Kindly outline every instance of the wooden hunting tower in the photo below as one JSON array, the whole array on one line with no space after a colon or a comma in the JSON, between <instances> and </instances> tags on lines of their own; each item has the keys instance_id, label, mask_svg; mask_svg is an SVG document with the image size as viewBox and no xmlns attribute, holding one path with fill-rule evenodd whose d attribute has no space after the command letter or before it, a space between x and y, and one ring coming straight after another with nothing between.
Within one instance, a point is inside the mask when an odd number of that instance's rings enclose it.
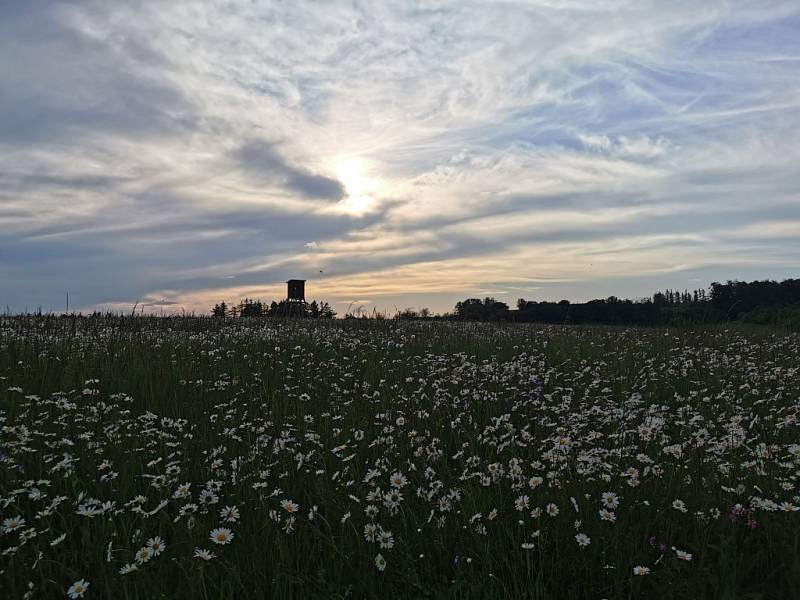
<instances>
[{"instance_id":1,"label":"wooden hunting tower","mask_svg":"<svg viewBox=\"0 0 800 600\"><path fill-rule=\"evenodd\" d=\"M305 280L299 280L293 279L287 281L287 297L290 302L305 302L304 292Z\"/></svg>"}]
</instances>

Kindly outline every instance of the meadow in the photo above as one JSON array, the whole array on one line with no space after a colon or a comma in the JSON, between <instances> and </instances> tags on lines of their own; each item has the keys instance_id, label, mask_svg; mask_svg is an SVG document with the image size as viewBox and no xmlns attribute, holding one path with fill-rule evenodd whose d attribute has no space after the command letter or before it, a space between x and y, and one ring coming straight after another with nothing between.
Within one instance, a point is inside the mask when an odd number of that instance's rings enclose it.
<instances>
[{"instance_id":1,"label":"meadow","mask_svg":"<svg viewBox=\"0 0 800 600\"><path fill-rule=\"evenodd\" d=\"M29 316L0 319L0 598L551 598L790 599L800 593L800 336L771 330L716 327L701 329L574 327L421 321L315 321L260 319Z\"/></svg>"}]
</instances>

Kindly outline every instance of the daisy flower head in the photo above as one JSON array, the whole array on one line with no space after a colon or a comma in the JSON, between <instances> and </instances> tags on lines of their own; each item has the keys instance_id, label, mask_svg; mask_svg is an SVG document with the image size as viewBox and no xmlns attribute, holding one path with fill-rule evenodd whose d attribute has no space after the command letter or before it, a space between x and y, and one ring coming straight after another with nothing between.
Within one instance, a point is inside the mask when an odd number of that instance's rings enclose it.
<instances>
[{"instance_id":1,"label":"daisy flower head","mask_svg":"<svg viewBox=\"0 0 800 600\"><path fill-rule=\"evenodd\" d=\"M394 540L393 535L391 531L380 530L377 535L377 540L379 544L381 549L391 549L394 545Z\"/></svg>"},{"instance_id":2,"label":"daisy flower head","mask_svg":"<svg viewBox=\"0 0 800 600\"><path fill-rule=\"evenodd\" d=\"M69 588L67 592L67 596L72 599L82 598L88 589L90 584L87 580L82 579L73 583Z\"/></svg>"},{"instance_id":3,"label":"daisy flower head","mask_svg":"<svg viewBox=\"0 0 800 600\"><path fill-rule=\"evenodd\" d=\"M138 566L133 563L127 563L119 569L119 575L125 575L129 574L138 570Z\"/></svg>"},{"instance_id":4,"label":"daisy flower head","mask_svg":"<svg viewBox=\"0 0 800 600\"><path fill-rule=\"evenodd\" d=\"M376 555L375 560L375 564L378 570L382 572L385 570L387 564L382 554L381 555L380 553Z\"/></svg>"},{"instance_id":5,"label":"daisy flower head","mask_svg":"<svg viewBox=\"0 0 800 600\"><path fill-rule=\"evenodd\" d=\"M299 511L300 505L289 499L285 499L280 502L280 506L287 512L291 514Z\"/></svg>"},{"instance_id":6,"label":"daisy flower head","mask_svg":"<svg viewBox=\"0 0 800 600\"><path fill-rule=\"evenodd\" d=\"M550 503L546 505L545 510L547 514L551 517L555 517L559 514L559 510L557 505L554 503Z\"/></svg>"},{"instance_id":7,"label":"daisy flower head","mask_svg":"<svg viewBox=\"0 0 800 600\"><path fill-rule=\"evenodd\" d=\"M604 508L599 511L599 513L601 520L606 521L612 522L616 521L616 514L612 511L611 511Z\"/></svg>"},{"instance_id":8,"label":"daisy flower head","mask_svg":"<svg viewBox=\"0 0 800 600\"><path fill-rule=\"evenodd\" d=\"M221 527L223 528L216 528L211 531L209 536L211 541L217 544L222 545L226 545L230 543L234 537L234 533L228 528Z\"/></svg>"},{"instance_id":9,"label":"daisy flower head","mask_svg":"<svg viewBox=\"0 0 800 600\"><path fill-rule=\"evenodd\" d=\"M399 489L403 487L407 484L407 478L400 471L396 471L390 475L390 485L395 488Z\"/></svg>"},{"instance_id":10,"label":"daisy flower head","mask_svg":"<svg viewBox=\"0 0 800 600\"><path fill-rule=\"evenodd\" d=\"M219 500L219 496L209 489L205 489L201 491L199 499L200 503L208 505L216 504Z\"/></svg>"},{"instance_id":11,"label":"daisy flower head","mask_svg":"<svg viewBox=\"0 0 800 600\"><path fill-rule=\"evenodd\" d=\"M369 523L364 526L364 536L365 540L370 542L374 542L377 534L377 529L376 525L372 523Z\"/></svg>"},{"instance_id":12,"label":"daisy flower head","mask_svg":"<svg viewBox=\"0 0 800 600\"><path fill-rule=\"evenodd\" d=\"M601 499L604 506L608 509L615 510L619 505L619 498L617 494L613 492L607 491L602 493Z\"/></svg>"},{"instance_id":13,"label":"daisy flower head","mask_svg":"<svg viewBox=\"0 0 800 600\"><path fill-rule=\"evenodd\" d=\"M154 553L152 549L148 547L142 547L136 552L135 557L135 561L139 564L143 564L149 561L152 557Z\"/></svg>"},{"instance_id":14,"label":"daisy flower head","mask_svg":"<svg viewBox=\"0 0 800 600\"><path fill-rule=\"evenodd\" d=\"M25 519L20 515L11 518L7 518L3 520L2 529L4 533L10 533L18 530L24 527L26 523Z\"/></svg>"},{"instance_id":15,"label":"daisy flower head","mask_svg":"<svg viewBox=\"0 0 800 600\"><path fill-rule=\"evenodd\" d=\"M692 554L684 551L673 548L675 552L678 559L682 560L687 562L692 560Z\"/></svg>"},{"instance_id":16,"label":"daisy flower head","mask_svg":"<svg viewBox=\"0 0 800 600\"><path fill-rule=\"evenodd\" d=\"M191 483L186 483L179 485L173 494L173 498L186 498L190 496L190 491Z\"/></svg>"},{"instance_id":17,"label":"daisy flower head","mask_svg":"<svg viewBox=\"0 0 800 600\"><path fill-rule=\"evenodd\" d=\"M194 551L194 557L201 560L208 561L212 560L217 556L212 552L206 549L202 549L198 547Z\"/></svg>"},{"instance_id":18,"label":"daisy flower head","mask_svg":"<svg viewBox=\"0 0 800 600\"><path fill-rule=\"evenodd\" d=\"M525 510L529 508L529 497L526 495L520 495L515 501L515 507L517 511L521 511Z\"/></svg>"},{"instance_id":19,"label":"daisy flower head","mask_svg":"<svg viewBox=\"0 0 800 600\"><path fill-rule=\"evenodd\" d=\"M166 546L163 539L159 536L155 536L157 537L151 538L147 541L146 545L152 552L152 556L158 556L165 550Z\"/></svg>"},{"instance_id":20,"label":"daisy flower head","mask_svg":"<svg viewBox=\"0 0 800 600\"><path fill-rule=\"evenodd\" d=\"M225 522L229 522L233 523L239 520L240 516L239 509L235 506L226 506L220 510L220 518Z\"/></svg>"},{"instance_id":21,"label":"daisy flower head","mask_svg":"<svg viewBox=\"0 0 800 600\"><path fill-rule=\"evenodd\" d=\"M578 533L575 537L576 541L581 548L588 546L591 542L590 538L584 533Z\"/></svg>"},{"instance_id":22,"label":"daisy flower head","mask_svg":"<svg viewBox=\"0 0 800 600\"><path fill-rule=\"evenodd\" d=\"M635 566L634 568L633 566L633 571L634 575L642 576L651 574L651 570L647 567L643 566Z\"/></svg>"}]
</instances>

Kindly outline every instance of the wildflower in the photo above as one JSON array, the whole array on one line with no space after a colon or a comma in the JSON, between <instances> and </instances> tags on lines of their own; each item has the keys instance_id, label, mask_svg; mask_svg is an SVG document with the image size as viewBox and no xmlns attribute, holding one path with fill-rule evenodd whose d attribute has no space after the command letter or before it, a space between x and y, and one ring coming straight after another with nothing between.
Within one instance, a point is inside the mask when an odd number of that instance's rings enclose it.
<instances>
[{"instance_id":1,"label":"wildflower","mask_svg":"<svg viewBox=\"0 0 800 600\"><path fill-rule=\"evenodd\" d=\"M527 542L521 544L521 548L526 550L530 550L534 549L535 545L534 543Z\"/></svg>"},{"instance_id":2,"label":"wildflower","mask_svg":"<svg viewBox=\"0 0 800 600\"><path fill-rule=\"evenodd\" d=\"M545 510L547 514L551 517L555 517L559 514L559 510L556 504L552 503L550 503L546 505Z\"/></svg>"},{"instance_id":3,"label":"wildflower","mask_svg":"<svg viewBox=\"0 0 800 600\"><path fill-rule=\"evenodd\" d=\"M16 531L25 526L26 522L19 514L18 516L11 518L4 519L2 529L4 533L10 533Z\"/></svg>"},{"instance_id":4,"label":"wildflower","mask_svg":"<svg viewBox=\"0 0 800 600\"><path fill-rule=\"evenodd\" d=\"M390 485L395 488L399 489L403 487L407 484L407 478L399 471L395 471L390 477Z\"/></svg>"},{"instance_id":5,"label":"wildflower","mask_svg":"<svg viewBox=\"0 0 800 600\"><path fill-rule=\"evenodd\" d=\"M520 495L515 501L515 507L517 511L525 510L529 508L529 497L526 495Z\"/></svg>"},{"instance_id":6,"label":"wildflower","mask_svg":"<svg viewBox=\"0 0 800 600\"><path fill-rule=\"evenodd\" d=\"M376 555L375 560L375 564L378 570L382 572L385 570L387 564L382 554L381 555L380 553Z\"/></svg>"},{"instance_id":7,"label":"wildflower","mask_svg":"<svg viewBox=\"0 0 800 600\"><path fill-rule=\"evenodd\" d=\"M217 557L214 553L206 549L202 549L198 547L194 551L194 557L205 561L209 561Z\"/></svg>"},{"instance_id":8,"label":"wildflower","mask_svg":"<svg viewBox=\"0 0 800 600\"><path fill-rule=\"evenodd\" d=\"M136 552L135 557L136 563L143 564L147 562L152 558L153 554L153 550L148 547L142 547Z\"/></svg>"},{"instance_id":9,"label":"wildflower","mask_svg":"<svg viewBox=\"0 0 800 600\"><path fill-rule=\"evenodd\" d=\"M82 579L73 583L70 587L67 592L67 596L71 599L82 598L88 589L90 584L87 580Z\"/></svg>"},{"instance_id":10,"label":"wildflower","mask_svg":"<svg viewBox=\"0 0 800 600\"><path fill-rule=\"evenodd\" d=\"M651 574L651 570L647 567L643 566L635 566L634 568L633 566L633 571L634 575L642 576Z\"/></svg>"},{"instance_id":11,"label":"wildflower","mask_svg":"<svg viewBox=\"0 0 800 600\"><path fill-rule=\"evenodd\" d=\"M213 491L208 489L203 489L200 494L199 500L201 504L209 504L207 505L215 504L219 501L219 497Z\"/></svg>"},{"instance_id":12,"label":"wildflower","mask_svg":"<svg viewBox=\"0 0 800 600\"><path fill-rule=\"evenodd\" d=\"M491 511L490 511L487 517L490 521L495 519L497 516L498 512L496 508Z\"/></svg>"},{"instance_id":13,"label":"wildflower","mask_svg":"<svg viewBox=\"0 0 800 600\"><path fill-rule=\"evenodd\" d=\"M741 504L736 504L730 509L729 516L730 520L734 523L738 522L739 519L747 514L749 512L743 508Z\"/></svg>"},{"instance_id":14,"label":"wildflower","mask_svg":"<svg viewBox=\"0 0 800 600\"><path fill-rule=\"evenodd\" d=\"M372 523L369 523L364 526L364 534L365 540L370 542L374 542L376 537L377 529L376 525Z\"/></svg>"},{"instance_id":15,"label":"wildflower","mask_svg":"<svg viewBox=\"0 0 800 600\"><path fill-rule=\"evenodd\" d=\"M672 506L677 510L685 514L688 510L685 504L682 500L678 499L677 499L673 501Z\"/></svg>"},{"instance_id":16,"label":"wildflower","mask_svg":"<svg viewBox=\"0 0 800 600\"><path fill-rule=\"evenodd\" d=\"M580 533L576 535L575 536L576 541L580 547L585 547L589 545L591 541L589 537L584 533Z\"/></svg>"},{"instance_id":17,"label":"wildflower","mask_svg":"<svg viewBox=\"0 0 800 600\"><path fill-rule=\"evenodd\" d=\"M227 506L220 510L220 518L225 522L235 522L240 519L240 515L237 506Z\"/></svg>"},{"instance_id":18,"label":"wildflower","mask_svg":"<svg viewBox=\"0 0 800 600\"><path fill-rule=\"evenodd\" d=\"M152 556L158 556L165 550L166 546L162 538L157 536L148 540L146 545L152 552Z\"/></svg>"},{"instance_id":19,"label":"wildflower","mask_svg":"<svg viewBox=\"0 0 800 600\"><path fill-rule=\"evenodd\" d=\"M692 554L681 550L678 550L673 547L673 549L675 552L678 559L682 560L687 561L687 562L692 560Z\"/></svg>"},{"instance_id":20,"label":"wildflower","mask_svg":"<svg viewBox=\"0 0 800 600\"><path fill-rule=\"evenodd\" d=\"M599 512L600 518L605 521L614 522L616 519L616 514L613 512L606 509L601 509Z\"/></svg>"},{"instance_id":21,"label":"wildflower","mask_svg":"<svg viewBox=\"0 0 800 600\"><path fill-rule=\"evenodd\" d=\"M90 518L92 518L97 515L102 513L102 509L101 511L97 506L85 504L80 506L76 512L76 514Z\"/></svg>"},{"instance_id":22,"label":"wildflower","mask_svg":"<svg viewBox=\"0 0 800 600\"><path fill-rule=\"evenodd\" d=\"M209 536L211 541L217 544L224 545L229 544L234 537L234 533L230 529L222 527L224 528L217 528L211 531Z\"/></svg>"},{"instance_id":23,"label":"wildflower","mask_svg":"<svg viewBox=\"0 0 800 600\"><path fill-rule=\"evenodd\" d=\"M602 493L602 502L606 508L614 510L619 506L619 500L618 496L613 492L607 491Z\"/></svg>"},{"instance_id":24,"label":"wildflower","mask_svg":"<svg viewBox=\"0 0 800 600\"><path fill-rule=\"evenodd\" d=\"M537 487L543 483L543 478L539 476L534 476L529 479L529 486L533 489L537 488Z\"/></svg>"},{"instance_id":25,"label":"wildflower","mask_svg":"<svg viewBox=\"0 0 800 600\"><path fill-rule=\"evenodd\" d=\"M66 537L66 533L64 533L59 536L52 541L50 542L50 546L53 547L59 544L64 541Z\"/></svg>"},{"instance_id":26,"label":"wildflower","mask_svg":"<svg viewBox=\"0 0 800 600\"><path fill-rule=\"evenodd\" d=\"M569 437L560 436L556 442L554 446L554 450L565 452L569 450L571 445L571 441Z\"/></svg>"},{"instance_id":27,"label":"wildflower","mask_svg":"<svg viewBox=\"0 0 800 600\"><path fill-rule=\"evenodd\" d=\"M119 575L126 575L138 570L138 566L132 563L128 563L124 565L119 569Z\"/></svg>"},{"instance_id":28,"label":"wildflower","mask_svg":"<svg viewBox=\"0 0 800 600\"><path fill-rule=\"evenodd\" d=\"M380 530L377 537L377 540L381 549L391 549L394 545L394 540L392 532L388 531Z\"/></svg>"},{"instance_id":29,"label":"wildflower","mask_svg":"<svg viewBox=\"0 0 800 600\"><path fill-rule=\"evenodd\" d=\"M190 496L190 489L191 483L185 483L178 486L177 490L173 494L173 498L186 498Z\"/></svg>"},{"instance_id":30,"label":"wildflower","mask_svg":"<svg viewBox=\"0 0 800 600\"><path fill-rule=\"evenodd\" d=\"M287 512L291 514L299 511L300 505L288 499L285 499L280 502L280 506Z\"/></svg>"}]
</instances>

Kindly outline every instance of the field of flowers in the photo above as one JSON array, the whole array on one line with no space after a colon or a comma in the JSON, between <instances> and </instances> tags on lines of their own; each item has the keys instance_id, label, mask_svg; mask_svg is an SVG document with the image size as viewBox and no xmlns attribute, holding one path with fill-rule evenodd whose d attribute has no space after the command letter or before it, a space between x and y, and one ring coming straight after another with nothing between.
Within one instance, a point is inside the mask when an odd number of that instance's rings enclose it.
<instances>
[{"instance_id":1,"label":"field of flowers","mask_svg":"<svg viewBox=\"0 0 800 600\"><path fill-rule=\"evenodd\" d=\"M199 318L0 318L0 598L665 598L800 598L800 336L765 331L540 327L442 322L264 321Z\"/></svg>"}]
</instances>

